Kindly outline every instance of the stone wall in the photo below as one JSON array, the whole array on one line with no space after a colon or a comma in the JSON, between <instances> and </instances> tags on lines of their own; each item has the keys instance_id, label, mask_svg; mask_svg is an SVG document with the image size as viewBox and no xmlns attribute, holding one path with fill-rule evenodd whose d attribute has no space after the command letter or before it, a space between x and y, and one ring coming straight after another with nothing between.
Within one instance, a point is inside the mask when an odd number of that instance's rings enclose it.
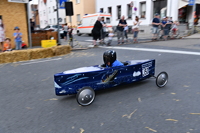
<instances>
[{"instance_id":1,"label":"stone wall","mask_svg":"<svg viewBox=\"0 0 200 133\"><path fill-rule=\"evenodd\" d=\"M6 36L7 37L11 38L12 42L12 46L13 48L15 47L13 34L14 32L14 27L17 26L21 29L20 30L22 33L23 34L22 39L27 45L28 43L28 30L27 19L26 4L20 3L7 2L9 1L7 0L0 0L0 15L2 16L4 25L5 25L6 33L5 32Z\"/></svg>"}]
</instances>

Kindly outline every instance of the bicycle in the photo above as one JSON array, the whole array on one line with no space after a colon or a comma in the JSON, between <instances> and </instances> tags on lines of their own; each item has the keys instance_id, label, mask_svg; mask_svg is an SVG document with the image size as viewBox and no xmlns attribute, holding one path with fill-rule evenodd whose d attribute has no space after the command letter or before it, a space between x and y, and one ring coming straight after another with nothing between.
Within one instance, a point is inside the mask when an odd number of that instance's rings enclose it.
<instances>
[{"instance_id":1,"label":"bicycle","mask_svg":"<svg viewBox=\"0 0 200 133\"><path fill-rule=\"evenodd\" d=\"M171 29L169 33L169 37L172 38L177 38L179 36L180 32L178 28L177 29L173 30L175 29Z\"/></svg>"},{"instance_id":2,"label":"bicycle","mask_svg":"<svg viewBox=\"0 0 200 133\"><path fill-rule=\"evenodd\" d=\"M176 33L172 28L169 32L167 39L168 37L168 39L177 38L179 36L180 32L177 28ZM164 35L164 31L160 29L159 30L157 34L157 39L160 40L165 39L163 37Z\"/></svg>"}]
</instances>

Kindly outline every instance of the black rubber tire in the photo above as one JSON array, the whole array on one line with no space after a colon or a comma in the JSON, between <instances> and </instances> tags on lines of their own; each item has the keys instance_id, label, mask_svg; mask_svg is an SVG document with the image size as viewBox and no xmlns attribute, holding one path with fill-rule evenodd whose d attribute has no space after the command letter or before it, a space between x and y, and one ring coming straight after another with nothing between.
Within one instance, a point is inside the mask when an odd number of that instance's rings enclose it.
<instances>
[{"instance_id":1,"label":"black rubber tire","mask_svg":"<svg viewBox=\"0 0 200 133\"><path fill-rule=\"evenodd\" d=\"M90 87L83 87L81 90L80 89L76 95L76 99L79 105L83 106L87 106L91 104L92 104L95 99L95 94L94 90Z\"/></svg>"},{"instance_id":2,"label":"black rubber tire","mask_svg":"<svg viewBox=\"0 0 200 133\"><path fill-rule=\"evenodd\" d=\"M156 85L160 88L164 87L168 82L168 74L165 72L160 72L156 78Z\"/></svg>"}]
</instances>

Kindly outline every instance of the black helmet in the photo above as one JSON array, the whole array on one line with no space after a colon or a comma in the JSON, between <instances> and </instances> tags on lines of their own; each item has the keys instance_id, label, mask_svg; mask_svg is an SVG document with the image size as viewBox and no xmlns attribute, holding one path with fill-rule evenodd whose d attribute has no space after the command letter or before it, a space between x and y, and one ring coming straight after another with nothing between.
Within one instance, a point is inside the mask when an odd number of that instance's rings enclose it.
<instances>
[{"instance_id":1,"label":"black helmet","mask_svg":"<svg viewBox=\"0 0 200 133\"><path fill-rule=\"evenodd\" d=\"M103 57L103 59L106 66L108 62L110 62L110 66L112 66L112 64L116 59L116 52L113 50L106 50L108 51L104 52Z\"/></svg>"}]
</instances>

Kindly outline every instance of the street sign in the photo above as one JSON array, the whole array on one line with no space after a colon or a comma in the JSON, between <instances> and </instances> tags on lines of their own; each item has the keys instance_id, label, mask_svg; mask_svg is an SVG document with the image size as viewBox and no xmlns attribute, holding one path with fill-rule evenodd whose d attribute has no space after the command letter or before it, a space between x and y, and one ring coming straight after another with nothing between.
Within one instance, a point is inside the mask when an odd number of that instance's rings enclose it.
<instances>
[{"instance_id":1,"label":"street sign","mask_svg":"<svg viewBox=\"0 0 200 133\"><path fill-rule=\"evenodd\" d=\"M59 0L59 8L61 9L65 9L65 2L69 1L67 0Z\"/></svg>"},{"instance_id":2,"label":"street sign","mask_svg":"<svg viewBox=\"0 0 200 133\"><path fill-rule=\"evenodd\" d=\"M62 18L59 18L58 21L61 22L62 22Z\"/></svg>"},{"instance_id":3,"label":"street sign","mask_svg":"<svg viewBox=\"0 0 200 133\"><path fill-rule=\"evenodd\" d=\"M21 3L28 3L30 1L28 0L8 0L8 2Z\"/></svg>"},{"instance_id":4,"label":"street sign","mask_svg":"<svg viewBox=\"0 0 200 133\"><path fill-rule=\"evenodd\" d=\"M195 4L195 0L189 0L188 6L193 6Z\"/></svg>"}]
</instances>

